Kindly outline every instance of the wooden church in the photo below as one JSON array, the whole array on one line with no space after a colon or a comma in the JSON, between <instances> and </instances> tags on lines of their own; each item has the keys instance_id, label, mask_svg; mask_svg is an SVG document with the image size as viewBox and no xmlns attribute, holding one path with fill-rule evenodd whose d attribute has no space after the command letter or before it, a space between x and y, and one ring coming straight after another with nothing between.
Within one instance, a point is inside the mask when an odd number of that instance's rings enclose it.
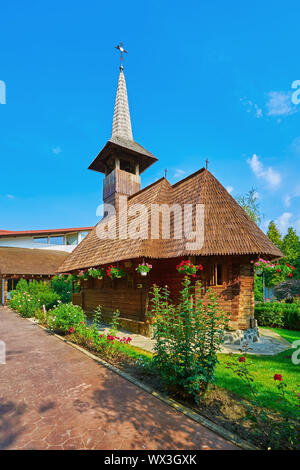
<instances>
[{"instance_id":1,"label":"wooden church","mask_svg":"<svg viewBox=\"0 0 300 470\"><path fill-rule=\"evenodd\" d=\"M109 223L111 215L107 214L67 258L58 270L63 273L70 272L75 273L93 267L100 267L106 270L108 266L113 265L125 271L125 276L113 280L104 274L103 279L91 278L81 281L80 292L73 293L73 303L81 305L86 312L91 312L100 304L105 316L109 318L114 310L119 309L121 317L121 325L131 331L149 335L151 330L147 314L151 307L150 290L153 284L169 287L172 299L177 302L183 276L177 272L176 267L181 260L189 260L204 267L196 277L202 281L204 303L207 298L207 289L210 287L219 294L221 307L230 314L230 329L235 330L245 330L254 326L254 292L253 261L261 256L271 260L282 256L281 252L271 242L212 174L203 168L173 185L164 177L141 190L141 174L158 159L133 140L126 85L123 68L121 64L116 96L111 137L88 168L104 174L103 189L103 202L115 207L117 219L114 238L99 237L99 230ZM171 207L175 204L179 206L190 205L203 207L203 242L200 248L189 249L189 239L183 234L182 238L174 236L176 216L170 215L170 237L166 238L162 233L162 220L160 220L158 234L150 235L150 219L140 217L140 231L133 237L126 236L128 227L138 206L150 211L154 205ZM151 264L152 268L147 276L142 276L135 269L143 262ZM194 211L191 217L193 228L197 222ZM124 217L124 203L127 210Z\"/></svg>"}]
</instances>

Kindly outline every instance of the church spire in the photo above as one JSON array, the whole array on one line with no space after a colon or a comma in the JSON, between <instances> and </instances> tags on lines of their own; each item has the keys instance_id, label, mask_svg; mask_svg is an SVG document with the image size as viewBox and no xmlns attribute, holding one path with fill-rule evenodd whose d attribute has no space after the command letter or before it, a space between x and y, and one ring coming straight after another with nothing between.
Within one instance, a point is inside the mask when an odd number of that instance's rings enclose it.
<instances>
[{"instance_id":1,"label":"church spire","mask_svg":"<svg viewBox=\"0 0 300 470\"><path fill-rule=\"evenodd\" d=\"M116 47L120 52L120 70L114 110L112 129L111 137L88 168L105 174L104 185L104 200L115 199L117 192L117 188L126 188L127 194L132 194L137 191L140 184L140 174L144 171L158 159L139 144L133 140L125 77L123 70L123 54L127 52L121 43ZM123 179L117 181L118 176ZM127 185L123 182L127 179Z\"/></svg>"},{"instance_id":2,"label":"church spire","mask_svg":"<svg viewBox=\"0 0 300 470\"><path fill-rule=\"evenodd\" d=\"M119 137L133 142L133 137L132 132L130 115L129 108L127 92L126 83L122 64L120 67L120 71L117 91L115 103L113 119L112 132L111 137Z\"/></svg>"},{"instance_id":3,"label":"church spire","mask_svg":"<svg viewBox=\"0 0 300 470\"><path fill-rule=\"evenodd\" d=\"M123 53L128 53L128 51L123 48L123 44L122 42L115 47L120 51L120 72L119 77L113 117L112 133L111 137L119 137L133 142L133 137L132 132L130 115L128 101L127 91L125 77L123 71Z\"/></svg>"}]
</instances>

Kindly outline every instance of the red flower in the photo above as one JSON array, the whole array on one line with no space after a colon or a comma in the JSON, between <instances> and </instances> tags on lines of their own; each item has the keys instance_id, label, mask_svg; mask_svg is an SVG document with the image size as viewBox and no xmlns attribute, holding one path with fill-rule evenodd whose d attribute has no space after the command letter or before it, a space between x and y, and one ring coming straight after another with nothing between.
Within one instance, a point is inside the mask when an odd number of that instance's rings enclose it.
<instances>
[{"instance_id":1,"label":"red flower","mask_svg":"<svg viewBox=\"0 0 300 470\"><path fill-rule=\"evenodd\" d=\"M295 268L296 267L292 266L292 269L295 270Z\"/></svg>"},{"instance_id":2,"label":"red flower","mask_svg":"<svg viewBox=\"0 0 300 470\"><path fill-rule=\"evenodd\" d=\"M243 357L240 357L238 361L241 362L245 362L246 361L245 357L241 356Z\"/></svg>"},{"instance_id":3,"label":"red flower","mask_svg":"<svg viewBox=\"0 0 300 470\"><path fill-rule=\"evenodd\" d=\"M280 273L281 271L280 267L278 270L277 268L277 272Z\"/></svg>"},{"instance_id":4,"label":"red flower","mask_svg":"<svg viewBox=\"0 0 300 470\"><path fill-rule=\"evenodd\" d=\"M290 272L288 276L290 277L293 277L293 274L291 273Z\"/></svg>"},{"instance_id":5,"label":"red flower","mask_svg":"<svg viewBox=\"0 0 300 470\"><path fill-rule=\"evenodd\" d=\"M275 374L273 378L274 378L275 382L277 379L278 381L282 381L282 375L280 374Z\"/></svg>"},{"instance_id":6,"label":"red flower","mask_svg":"<svg viewBox=\"0 0 300 470\"><path fill-rule=\"evenodd\" d=\"M74 331L74 328L72 327L69 328L69 332L71 335Z\"/></svg>"}]
</instances>

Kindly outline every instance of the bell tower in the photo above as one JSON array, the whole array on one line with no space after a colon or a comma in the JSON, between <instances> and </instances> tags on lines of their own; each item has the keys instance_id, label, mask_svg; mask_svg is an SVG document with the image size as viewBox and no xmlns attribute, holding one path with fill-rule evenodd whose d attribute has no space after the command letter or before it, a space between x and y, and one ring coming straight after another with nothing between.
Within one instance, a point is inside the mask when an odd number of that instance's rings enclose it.
<instances>
[{"instance_id":1,"label":"bell tower","mask_svg":"<svg viewBox=\"0 0 300 470\"><path fill-rule=\"evenodd\" d=\"M117 209L119 196L129 196L139 191L141 186L140 175L146 169L157 160L153 155L133 140L126 84L122 63L124 50L122 43L116 47L121 53L121 62L114 111L111 137L104 147L88 168L105 174L103 185L103 201L107 204L113 204Z\"/></svg>"}]
</instances>

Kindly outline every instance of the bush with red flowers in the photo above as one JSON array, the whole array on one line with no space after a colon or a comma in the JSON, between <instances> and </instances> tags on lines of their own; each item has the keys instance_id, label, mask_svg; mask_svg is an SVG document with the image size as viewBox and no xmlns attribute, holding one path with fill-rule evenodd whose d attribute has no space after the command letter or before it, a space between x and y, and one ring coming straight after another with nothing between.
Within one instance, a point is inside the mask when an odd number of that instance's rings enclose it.
<instances>
[{"instance_id":1,"label":"bush with red flowers","mask_svg":"<svg viewBox=\"0 0 300 470\"><path fill-rule=\"evenodd\" d=\"M171 300L167 287L163 288L153 285L151 302L152 306L148 314L152 317L155 343L153 360L164 386L174 392L193 396L196 401L206 392L209 384L215 381L215 369L218 362L217 356L229 316L218 306L218 297L210 288L207 292L209 303L204 306L201 296L201 284L198 280L194 286L187 276L182 281L181 297L178 304L174 305Z\"/></svg>"},{"instance_id":2,"label":"bush with red flowers","mask_svg":"<svg viewBox=\"0 0 300 470\"><path fill-rule=\"evenodd\" d=\"M51 330L57 331L66 334L64 333L72 332L73 334L76 327L86 320L85 315L81 307L70 303L67 304L59 303L59 305L51 310L47 314L47 323Z\"/></svg>"},{"instance_id":3,"label":"bush with red flowers","mask_svg":"<svg viewBox=\"0 0 300 470\"><path fill-rule=\"evenodd\" d=\"M240 356L238 361L234 358L226 362L226 368L234 372L249 389L249 399L247 405L247 419L251 421L257 435L263 436L263 440L268 444L268 449L285 449L294 450L297 446L298 435L297 424L298 420L296 416L291 416L289 412L283 414L281 419L269 410L266 410L261 401L255 382L255 376L250 368L255 363L246 360L245 356ZM277 373L273 376L278 392L278 400L285 404L287 397L291 392L287 390L287 385L283 380L282 374ZM246 354L247 350L247 345L242 349Z\"/></svg>"},{"instance_id":4,"label":"bush with red flowers","mask_svg":"<svg viewBox=\"0 0 300 470\"><path fill-rule=\"evenodd\" d=\"M185 275L189 275L193 277L196 277L197 271L202 270L203 270L203 266L201 264L197 265L195 265L189 260L182 260L177 266L176 268L178 272Z\"/></svg>"}]
</instances>

